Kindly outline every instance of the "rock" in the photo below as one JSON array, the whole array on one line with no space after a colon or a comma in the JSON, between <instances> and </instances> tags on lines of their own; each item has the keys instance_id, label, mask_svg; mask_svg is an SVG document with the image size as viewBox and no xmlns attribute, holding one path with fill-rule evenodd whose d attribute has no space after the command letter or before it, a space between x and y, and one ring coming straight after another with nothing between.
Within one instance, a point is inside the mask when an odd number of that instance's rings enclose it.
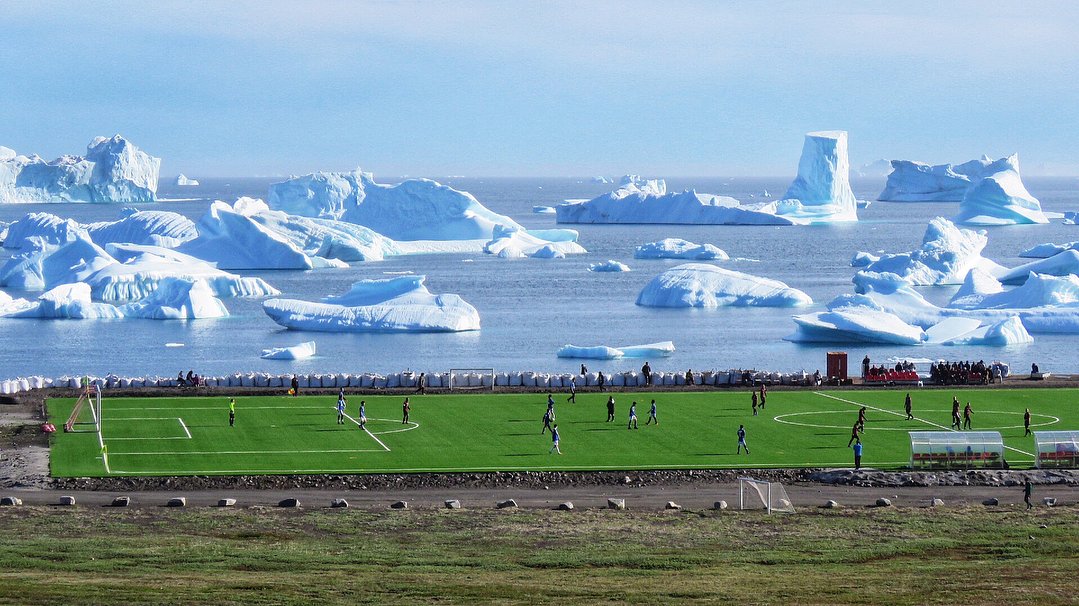
<instances>
[{"instance_id":1,"label":"rock","mask_svg":"<svg viewBox=\"0 0 1079 606\"><path fill-rule=\"evenodd\" d=\"M1047 507L1051 507L1055 506L1057 500L1053 497L1044 497L1043 502Z\"/></svg>"},{"instance_id":2,"label":"rock","mask_svg":"<svg viewBox=\"0 0 1079 606\"><path fill-rule=\"evenodd\" d=\"M17 497L5 496L0 499L0 506L18 506L22 505L22 500Z\"/></svg>"},{"instance_id":3,"label":"rock","mask_svg":"<svg viewBox=\"0 0 1079 606\"><path fill-rule=\"evenodd\" d=\"M186 507L186 497L173 497L168 500L166 504L167 507Z\"/></svg>"},{"instance_id":4,"label":"rock","mask_svg":"<svg viewBox=\"0 0 1079 606\"><path fill-rule=\"evenodd\" d=\"M574 509L574 506L572 502L567 501L560 504L557 509L564 511L570 511Z\"/></svg>"},{"instance_id":5,"label":"rock","mask_svg":"<svg viewBox=\"0 0 1079 606\"><path fill-rule=\"evenodd\" d=\"M629 476L624 476L622 480L622 484L627 485L632 483L632 478Z\"/></svg>"},{"instance_id":6,"label":"rock","mask_svg":"<svg viewBox=\"0 0 1079 606\"><path fill-rule=\"evenodd\" d=\"M944 506L944 501L938 498L935 498L931 500L931 506L934 507L940 507Z\"/></svg>"},{"instance_id":7,"label":"rock","mask_svg":"<svg viewBox=\"0 0 1079 606\"><path fill-rule=\"evenodd\" d=\"M626 509L625 500L620 498L609 498L607 501L607 505L608 509L622 510Z\"/></svg>"},{"instance_id":8,"label":"rock","mask_svg":"<svg viewBox=\"0 0 1079 606\"><path fill-rule=\"evenodd\" d=\"M120 497L115 497L111 503L110 507L128 507L130 503L130 497L126 496L118 496Z\"/></svg>"},{"instance_id":9,"label":"rock","mask_svg":"<svg viewBox=\"0 0 1079 606\"><path fill-rule=\"evenodd\" d=\"M218 507L231 507L236 505L236 499L232 498L222 498L224 499L219 499L218 503Z\"/></svg>"},{"instance_id":10,"label":"rock","mask_svg":"<svg viewBox=\"0 0 1079 606\"><path fill-rule=\"evenodd\" d=\"M839 503L834 500L827 500L823 506L825 508L833 509L835 508L839 508Z\"/></svg>"},{"instance_id":11,"label":"rock","mask_svg":"<svg viewBox=\"0 0 1079 606\"><path fill-rule=\"evenodd\" d=\"M985 500L984 500L982 504L986 506L998 506L1000 501L996 498L990 498Z\"/></svg>"},{"instance_id":12,"label":"rock","mask_svg":"<svg viewBox=\"0 0 1079 606\"><path fill-rule=\"evenodd\" d=\"M445 508L450 509L461 509L461 505L460 501L455 499L454 499L444 501Z\"/></svg>"},{"instance_id":13,"label":"rock","mask_svg":"<svg viewBox=\"0 0 1079 606\"><path fill-rule=\"evenodd\" d=\"M348 508L349 504L346 499L340 498L336 498L331 501L331 508Z\"/></svg>"},{"instance_id":14,"label":"rock","mask_svg":"<svg viewBox=\"0 0 1079 606\"><path fill-rule=\"evenodd\" d=\"M71 506L75 505L75 497L71 496L61 496L58 504L62 506Z\"/></svg>"},{"instance_id":15,"label":"rock","mask_svg":"<svg viewBox=\"0 0 1079 606\"><path fill-rule=\"evenodd\" d=\"M506 499L496 503L496 508L500 509L511 508L517 508L518 506L514 499Z\"/></svg>"},{"instance_id":16,"label":"rock","mask_svg":"<svg viewBox=\"0 0 1079 606\"><path fill-rule=\"evenodd\" d=\"M665 506L665 509L672 510L678 510L682 509L682 506L672 501L668 501Z\"/></svg>"},{"instance_id":17,"label":"rock","mask_svg":"<svg viewBox=\"0 0 1079 606\"><path fill-rule=\"evenodd\" d=\"M718 510L725 510L729 507L725 500L719 500L714 503L713 509Z\"/></svg>"},{"instance_id":18,"label":"rock","mask_svg":"<svg viewBox=\"0 0 1079 606\"><path fill-rule=\"evenodd\" d=\"M296 498L287 498L280 501L278 505L279 507L292 508L300 508L300 501Z\"/></svg>"},{"instance_id":19,"label":"rock","mask_svg":"<svg viewBox=\"0 0 1079 606\"><path fill-rule=\"evenodd\" d=\"M396 501L389 506L393 509L408 509L408 503L404 501Z\"/></svg>"},{"instance_id":20,"label":"rock","mask_svg":"<svg viewBox=\"0 0 1079 606\"><path fill-rule=\"evenodd\" d=\"M876 500L876 507L889 507L893 504L890 499L882 497Z\"/></svg>"}]
</instances>

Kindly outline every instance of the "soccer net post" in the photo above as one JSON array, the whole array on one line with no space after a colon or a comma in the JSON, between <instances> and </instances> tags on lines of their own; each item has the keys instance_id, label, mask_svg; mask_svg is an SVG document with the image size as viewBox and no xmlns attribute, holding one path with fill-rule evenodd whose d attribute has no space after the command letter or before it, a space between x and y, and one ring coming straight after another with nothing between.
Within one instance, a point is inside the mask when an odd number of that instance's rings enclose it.
<instances>
[{"instance_id":1,"label":"soccer net post","mask_svg":"<svg viewBox=\"0 0 1079 606\"><path fill-rule=\"evenodd\" d=\"M494 368L462 368L458 369L450 369L447 387L452 389L493 390L494 386L495 372Z\"/></svg>"},{"instance_id":2,"label":"soccer net post","mask_svg":"<svg viewBox=\"0 0 1079 606\"><path fill-rule=\"evenodd\" d=\"M752 509L764 509L770 514L774 512L787 513L794 513L795 509L782 484L777 482L770 482L743 477L739 479L739 509L743 510Z\"/></svg>"}]
</instances>

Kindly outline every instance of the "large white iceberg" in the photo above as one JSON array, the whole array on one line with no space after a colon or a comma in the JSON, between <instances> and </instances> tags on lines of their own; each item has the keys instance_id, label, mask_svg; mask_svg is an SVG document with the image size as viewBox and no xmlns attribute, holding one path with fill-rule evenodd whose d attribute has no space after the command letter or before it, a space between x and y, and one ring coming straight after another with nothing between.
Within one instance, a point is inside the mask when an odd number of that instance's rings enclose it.
<instances>
[{"instance_id":1,"label":"large white iceberg","mask_svg":"<svg viewBox=\"0 0 1079 606\"><path fill-rule=\"evenodd\" d=\"M186 177L182 173L177 176L175 181L175 185L180 186L198 186L200 181Z\"/></svg>"},{"instance_id":2,"label":"large white iceberg","mask_svg":"<svg viewBox=\"0 0 1079 606\"><path fill-rule=\"evenodd\" d=\"M387 237L401 241L426 240L457 240L492 239L496 225L524 229L509 217L495 213L486 208L471 195L427 179L411 179L395 185L376 184L371 174L358 171L348 173L314 173L271 185L267 201L270 208L298 216L337 219L365 226Z\"/></svg>"},{"instance_id":3,"label":"large white iceberg","mask_svg":"<svg viewBox=\"0 0 1079 606\"><path fill-rule=\"evenodd\" d=\"M832 311L792 316L798 328L796 333L785 338L792 342L856 343L883 343L909 345L920 344L926 340L926 332L919 327L909 324L894 314L881 310L868 307L844 307Z\"/></svg>"},{"instance_id":4,"label":"large white iceberg","mask_svg":"<svg viewBox=\"0 0 1079 606\"><path fill-rule=\"evenodd\" d=\"M864 271L875 273L894 273L913 285L937 285L960 284L972 269L978 268L992 275L1000 275L1007 270L980 254L989 241L985 231L975 231L957 228L953 223L941 217L931 219L926 229L920 249L906 253L882 255L879 260L869 264Z\"/></svg>"},{"instance_id":5,"label":"large white iceberg","mask_svg":"<svg viewBox=\"0 0 1079 606\"><path fill-rule=\"evenodd\" d=\"M662 240L641 245L635 249L634 257L638 259L675 259L698 260L726 260L730 259L725 251L711 244L696 244L683 239L675 238L667 238Z\"/></svg>"},{"instance_id":6,"label":"large white iceberg","mask_svg":"<svg viewBox=\"0 0 1079 606\"><path fill-rule=\"evenodd\" d=\"M1049 243L1045 243L1034 246L1024 250L1017 256L1027 258L1048 258L1067 250L1079 250L1079 241L1074 241L1061 244Z\"/></svg>"},{"instance_id":7,"label":"large white iceberg","mask_svg":"<svg viewBox=\"0 0 1079 606\"><path fill-rule=\"evenodd\" d=\"M857 221L857 201L850 186L847 135L846 131L820 131L808 133L805 138L797 175L777 207L777 214L810 223Z\"/></svg>"},{"instance_id":8,"label":"large white iceberg","mask_svg":"<svg viewBox=\"0 0 1079 606\"><path fill-rule=\"evenodd\" d=\"M92 301L91 288L87 283L64 284L47 291L35 300L13 299L0 300L0 317L46 319L116 319L129 318L162 320L179 319L219 318L228 316L228 311L205 282L169 278L161 281L155 291L140 301L118 306Z\"/></svg>"},{"instance_id":9,"label":"large white iceberg","mask_svg":"<svg viewBox=\"0 0 1079 606\"><path fill-rule=\"evenodd\" d=\"M812 304L812 300L806 293L788 286L782 282L725 269L710 264L691 263L680 265L663 272L648 283L640 293L636 301L637 305L653 307L697 307L712 308L726 306L794 307Z\"/></svg>"},{"instance_id":10,"label":"large white iceberg","mask_svg":"<svg viewBox=\"0 0 1079 606\"><path fill-rule=\"evenodd\" d=\"M1079 273L1079 251L1070 249L1047 258L1035 260L1011 269L997 276L1000 281L1006 283L1022 283L1033 273L1057 276L1066 276Z\"/></svg>"},{"instance_id":11,"label":"large white iceberg","mask_svg":"<svg viewBox=\"0 0 1079 606\"><path fill-rule=\"evenodd\" d=\"M425 275L358 281L345 295L326 297L320 302L285 299L271 299L263 303L264 312L275 322L290 329L328 332L449 332L477 330L481 327L478 310L455 294L432 295L424 285Z\"/></svg>"},{"instance_id":12,"label":"large white iceberg","mask_svg":"<svg viewBox=\"0 0 1079 606\"><path fill-rule=\"evenodd\" d=\"M82 225L95 243L102 246L112 243L143 244L173 248L197 236L195 225L191 220L175 212L124 208L121 212L122 218L116 221L108 221Z\"/></svg>"},{"instance_id":13,"label":"large white iceberg","mask_svg":"<svg viewBox=\"0 0 1079 606\"><path fill-rule=\"evenodd\" d=\"M1020 177L1018 153L1008 157L1000 159L985 167L983 177L972 184L965 194L960 204L956 222L960 223L981 225L1044 224L1050 221L1042 211L1039 201L1028 192Z\"/></svg>"},{"instance_id":14,"label":"large white iceberg","mask_svg":"<svg viewBox=\"0 0 1079 606\"><path fill-rule=\"evenodd\" d=\"M1018 316L1012 316L1008 318L987 326L983 326L971 332L944 342L945 345L967 345L1010 346L1030 343L1034 341Z\"/></svg>"},{"instance_id":15,"label":"large white iceberg","mask_svg":"<svg viewBox=\"0 0 1079 606\"><path fill-rule=\"evenodd\" d=\"M915 161L899 160L891 160L892 171L888 176L888 182L877 200L888 201L921 202L940 201L960 201L971 184L981 178L985 170L993 161L984 155L981 160L974 160L958 165L947 164L933 165Z\"/></svg>"},{"instance_id":16,"label":"large white iceberg","mask_svg":"<svg viewBox=\"0 0 1079 606\"><path fill-rule=\"evenodd\" d=\"M85 156L64 155L48 163L37 155L30 156L16 155L8 147L0 156L0 203L71 202L107 203L112 202L154 202L156 198L160 160L141 151L133 144L119 135L110 138L96 137L88 146Z\"/></svg>"},{"instance_id":17,"label":"large white iceberg","mask_svg":"<svg viewBox=\"0 0 1079 606\"><path fill-rule=\"evenodd\" d=\"M81 283L59 285L39 296L36 300L14 299L6 295L0 295L0 317L47 319L117 319L124 316L117 307L109 304L92 302L90 289L88 285Z\"/></svg>"},{"instance_id":18,"label":"large white iceberg","mask_svg":"<svg viewBox=\"0 0 1079 606\"><path fill-rule=\"evenodd\" d=\"M287 360L298 360L313 357L316 353L316 344L313 340L289 347L273 348L264 349L260 357L264 359Z\"/></svg>"}]
</instances>

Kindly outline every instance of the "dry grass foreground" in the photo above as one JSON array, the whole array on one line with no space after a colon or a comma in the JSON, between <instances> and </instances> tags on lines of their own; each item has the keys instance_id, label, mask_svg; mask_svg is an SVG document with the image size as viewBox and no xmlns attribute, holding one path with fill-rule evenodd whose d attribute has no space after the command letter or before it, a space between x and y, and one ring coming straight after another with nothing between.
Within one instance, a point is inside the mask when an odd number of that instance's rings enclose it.
<instances>
[{"instance_id":1,"label":"dry grass foreground","mask_svg":"<svg viewBox=\"0 0 1079 606\"><path fill-rule=\"evenodd\" d=\"M568 603L895 604L1074 604L1079 591L1079 508L1069 507L1023 511L1014 508L846 509L769 516L755 512L679 511L415 510L393 511L310 509L113 509L81 507L17 507L0 509L0 602L16 604L191 604L500 603L519 604Z\"/></svg>"}]
</instances>

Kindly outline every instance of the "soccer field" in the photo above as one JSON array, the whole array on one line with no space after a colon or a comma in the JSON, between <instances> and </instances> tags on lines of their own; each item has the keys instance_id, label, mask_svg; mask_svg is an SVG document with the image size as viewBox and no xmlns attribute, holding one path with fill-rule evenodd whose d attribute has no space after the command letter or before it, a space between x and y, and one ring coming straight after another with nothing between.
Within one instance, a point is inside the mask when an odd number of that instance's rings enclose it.
<instances>
[{"instance_id":1,"label":"soccer field","mask_svg":"<svg viewBox=\"0 0 1079 606\"><path fill-rule=\"evenodd\" d=\"M576 403L566 403L566 394L554 393L562 455L550 454L550 433L541 434L547 394L464 394L411 396L410 424L402 424L402 396L348 396L347 423L336 423L336 396L237 396L235 428L228 425L228 397L124 398L103 397L101 439L107 447L107 466L87 407L73 433L54 433L51 454L53 476L381 473L547 470L629 470L689 468L852 467L853 457L847 443L860 406L868 407L862 466L890 469L908 467L910 457L909 430L946 431L950 422L952 390L912 390L914 420L907 421L902 407L906 390L840 391L772 391L768 395L766 408L752 416L749 390L705 392L615 393L616 421L607 422L606 394L578 394ZM973 429L1001 431L1006 448L1005 458L1014 469L1033 466L1034 438L1023 436L1023 409L1031 408L1033 431L1079 429L1079 389L972 390L963 389L953 392L964 405L969 400L974 410ZM51 399L48 404L50 419L59 427L70 412L74 400ZM737 428L744 423L751 454L736 454ZM629 404L636 399L639 430L627 429ZM645 425L652 398L657 400L660 425ZM366 431L354 422L361 398L366 401Z\"/></svg>"}]
</instances>

